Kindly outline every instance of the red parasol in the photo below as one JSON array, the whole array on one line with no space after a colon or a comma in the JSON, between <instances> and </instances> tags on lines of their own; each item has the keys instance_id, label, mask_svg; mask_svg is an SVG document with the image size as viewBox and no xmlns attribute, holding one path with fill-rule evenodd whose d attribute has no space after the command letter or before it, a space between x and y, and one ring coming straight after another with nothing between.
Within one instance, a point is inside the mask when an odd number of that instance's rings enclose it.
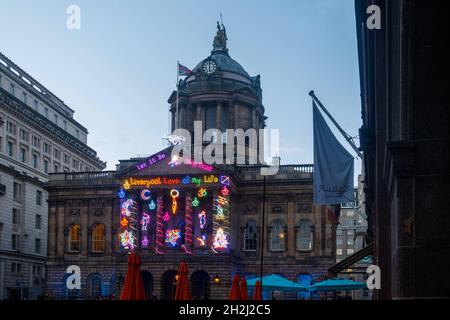
<instances>
[{"instance_id":1,"label":"red parasol","mask_svg":"<svg viewBox=\"0 0 450 320\"><path fill-rule=\"evenodd\" d=\"M229 298L231 300L240 300L239 283L239 278L237 274L235 274L233 278L231 290Z\"/></svg>"},{"instance_id":2,"label":"red parasol","mask_svg":"<svg viewBox=\"0 0 450 320\"><path fill-rule=\"evenodd\" d=\"M181 262L178 271L178 280L175 295L175 300L192 300L189 288L188 270L187 265L185 262Z\"/></svg>"},{"instance_id":3,"label":"red parasol","mask_svg":"<svg viewBox=\"0 0 450 320\"><path fill-rule=\"evenodd\" d=\"M245 276L244 275L240 282L240 300L249 300L247 286L247 284Z\"/></svg>"},{"instance_id":4,"label":"red parasol","mask_svg":"<svg viewBox=\"0 0 450 320\"><path fill-rule=\"evenodd\" d=\"M261 284L259 280L257 280L254 287L253 298L253 300L262 300L262 291Z\"/></svg>"},{"instance_id":5,"label":"red parasol","mask_svg":"<svg viewBox=\"0 0 450 320\"><path fill-rule=\"evenodd\" d=\"M128 268L123 289L120 298L122 300L145 300L145 294L144 287L140 270L141 260L137 253L131 253L128 257Z\"/></svg>"}]
</instances>

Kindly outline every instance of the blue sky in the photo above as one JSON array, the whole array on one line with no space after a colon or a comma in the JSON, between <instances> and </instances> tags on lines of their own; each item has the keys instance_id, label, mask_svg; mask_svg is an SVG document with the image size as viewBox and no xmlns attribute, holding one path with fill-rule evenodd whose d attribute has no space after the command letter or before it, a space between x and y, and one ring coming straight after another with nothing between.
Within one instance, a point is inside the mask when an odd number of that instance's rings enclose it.
<instances>
[{"instance_id":1,"label":"blue sky","mask_svg":"<svg viewBox=\"0 0 450 320\"><path fill-rule=\"evenodd\" d=\"M223 12L223 21L227 29L229 54L252 75L261 74L263 97L269 128L280 128L280 135L282 164L312 163L312 108L308 93L312 88L334 117L349 134L356 136L361 124L356 36L353 0L300 0L294 1L240 0L214 1L208 0L136 1L102 0L91 1L71 0L8 1L0 0L0 50L75 110L75 119L89 129L88 144L98 151L99 156L108 163L108 169L113 169L118 159L155 152L165 146L165 142L160 138L168 132L168 108L167 99L176 85L176 60L191 68L210 54L219 12ZM66 7L72 3L81 8L81 30L66 29ZM335 135L351 153L355 154L340 135ZM359 173L361 160L355 161L355 174Z\"/></svg>"}]
</instances>

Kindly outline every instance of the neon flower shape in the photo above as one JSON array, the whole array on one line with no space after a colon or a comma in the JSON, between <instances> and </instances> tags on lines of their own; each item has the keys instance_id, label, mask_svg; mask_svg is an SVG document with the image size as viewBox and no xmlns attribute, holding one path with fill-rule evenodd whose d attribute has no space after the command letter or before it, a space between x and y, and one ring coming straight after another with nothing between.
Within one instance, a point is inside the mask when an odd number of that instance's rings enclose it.
<instances>
[{"instance_id":1,"label":"neon flower shape","mask_svg":"<svg viewBox=\"0 0 450 320\"><path fill-rule=\"evenodd\" d=\"M166 211L162 218L164 220L162 221L168 222L170 219L170 214Z\"/></svg>"},{"instance_id":2,"label":"neon flower shape","mask_svg":"<svg viewBox=\"0 0 450 320\"><path fill-rule=\"evenodd\" d=\"M122 246L126 249L134 249L135 244L134 243L134 237L131 231L130 232L126 230L120 235L120 237Z\"/></svg>"},{"instance_id":3,"label":"neon flower shape","mask_svg":"<svg viewBox=\"0 0 450 320\"><path fill-rule=\"evenodd\" d=\"M179 195L179 191L175 189L173 189L170 191L170 195L172 198L172 213L175 214L177 210L177 199Z\"/></svg>"},{"instance_id":4,"label":"neon flower shape","mask_svg":"<svg viewBox=\"0 0 450 320\"><path fill-rule=\"evenodd\" d=\"M223 212L223 208L221 207L217 207L217 212L215 216L216 220L221 221L223 221L225 218L225 216Z\"/></svg>"},{"instance_id":5,"label":"neon flower shape","mask_svg":"<svg viewBox=\"0 0 450 320\"><path fill-rule=\"evenodd\" d=\"M225 186L224 186L221 191L222 195L224 196L228 196L229 194L229 189Z\"/></svg>"},{"instance_id":6,"label":"neon flower shape","mask_svg":"<svg viewBox=\"0 0 450 320\"><path fill-rule=\"evenodd\" d=\"M166 243L170 243L173 247L177 245L177 243L181 236L181 231L178 229L167 229L166 232L166 237L165 241Z\"/></svg>"},{"instance_id":7,"label":"neon flower shape","mask_svg":"<svg viewBox=\"0 0 450 320\"><path fill-rule=\"evenodd\" d=\"M127 199L126 201L122 203L122 215L129 216L131 215L131 212L130 207L132 207L134 203L135 202L131 199Z\"/></svg>"},{"instance_id":8,"label":"neon flower shape","mask_svg":"<svg viewBox=\"0 0 450 320\"><path fill-rule=\"evenodd\" d=\"M199 204L199 199L198 201L197 197L193 197L195 198L192 200L192 205L193 207L197 207Z\"/></svg>"},{"instance_id":9,"label":"neon flower shape","mask_svg":"<svg viewBox=\"0 0 450 320\"><path fill-rule=\"evenodd\" d=\"M147 231L147 227L150 222L150 215L147 213L143 213L142 220L141 218L142 231Z\"/></svg>"},{"instance_id":10,"label":"neon flower shape","mask_svg":"<svg viewBox=\"0 0 450 320\"><path fill-rule=\"evenodd\" d=\"M130 189L131 186L127 179L126 179L123 185L123 188L126 190Z\"/></svg>"},{"instance_id":11,"label":"neon flower shape","mask_svg":"<svg viewBox=\"0 0 450 320\"><path fill-rule=\"evenodd\" d=\"M127 221L126 217L123 217L120 222L121 226L124 228L126 228L128 225L128 219Z\"/></svg>"},{"instance_id":12,"label":"neon flower shape","mask_svg":"<svg viewBox=\"0 0 450 320\"><path fill-rule=\"evenodd\" d=\"M150 199L151 195L151 191L147 189L145 189L141 191L141 196L142 200L146 201Z\"/></svg>"},{"instance_id":13,"label":"neon flower shape","mask_svg":"<svg viewBox=\"0 0 450 320\"><path fill-rule=\"evenodd\" d=\"M126 194L124 190L121 188L118 193L118 197L121 199L125 198Z\"/></svg>"},{"instance_id":14,"label":"neon flower shape","mask_svg":"<svg viewBox=\"0 0 450 320\"><path fill-rule=\"evenodd\" d=\"M224 197L220 196L218 196L217 200L220 205L224 205L228 204L228 200Z\"/></svg>"},{"instance_id":15,"label":"neon flower shape","mask_svg":"<svg viewBox=\"0 0 450 320\"><path fill-rule=\"evenodd\" d=\"M200 246L205 246L206 244L206 236L204 235L200 236L202 237L197 237L196 239L198 242Z\"/></svg>"},{"instance_id":16,"label":"neon flower shape","mask_svg":"<svg viewBox=\"0 0 450 320\"><path fill-rule=\"evenodd\" d=\"M148 206L150 210L154 210L156 208L156 204L155 204L154 200L151 200Z\"/></svg>"},{"instance_id":17,"label":"neon flower shape","mask_svg":"<svg viewBox=\"0 0 450 320\"><path fill-rule=\"evenodd\" d=\"M207 192L205 188L200 188L198 192L198 197L199 197L201 198L206 196L207 194Z\"/></svg>"},{"instance_id":18,"label":"neon flower shape","mask_svg":"<svg viewBox=\"0 0 450 320\"><path fill-rule=\"evenodd\" d=\"M206 224L206 215L205 211L201 211L198 215L199 219L199 224L201 229L205 229L204 228Z\"/></svg>"},{"instance_id":19,"label":"neon flower shape","mask_svg":"<svg viewBox=\"0 0 450 320\"><path fill-rule=\"evenodd\" d=\"M146 247L148 246L149 241L146 235L145 235L142 241L142 245Z\"/></svg>"},{"instance_id":20,"label":"neon flower shape","mask_svg":"<svg viewBox=\"0 0 450 320\"><path fill-rule=\"evenodd\" d=\"M228 244L227 236L226 235L223 229L224 228L218 228L215 237L214 235L213 246L216 249L222 249L227 248Z\"/></svg>"}]
</instances>

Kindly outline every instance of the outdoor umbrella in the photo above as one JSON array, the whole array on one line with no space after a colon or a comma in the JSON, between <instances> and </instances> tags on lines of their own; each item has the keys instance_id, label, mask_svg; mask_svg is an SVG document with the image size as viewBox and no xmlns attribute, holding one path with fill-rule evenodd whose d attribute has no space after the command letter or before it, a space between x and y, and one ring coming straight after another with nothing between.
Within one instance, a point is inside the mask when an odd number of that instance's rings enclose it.
<instances>
[{"instance_id":1,"label":"outdoor umbrella","mask_svg":"<svg viewBox=\"0 0 450 320\"><path fill-rule=\"evenodd\" d=\"M137 253L131 253L128 257L128 268L123 289L120 298L122 300L145 300L145 292L141 274L140 270L141 260Z\"/></svg>"},{"instance_id":2,"label":"outdoor umbrella","mask_svg":"<svg viewBox=\"0 0 450 320\"><path fill-rule=\"evenodd\" d=\"M233 278L231 290L229 298L231 300L238 300L240 299L239 284L239 278L237 274L235 274Z\"/></svg>"},{"instance_id":3,"label":"outdoor umbrella","mask_svg":"<svg viewBox=\"0 0 450 320\"><path fill-rule=\"evenodd\" d=\"M178 281L175 294L175 300L192 300L189 288L188 270L187 265L185 262L181 262L178 269Z\"/></svg>"},{"instance_id":4,"label":"outdoor umbrella","mask_svg":"<svg viewBox=\"0 0 450 320\"><path fill-rule=\"evenodd\" d=\"M310 286L310 290L313 291L320 291L343 290L354 290L363 289L367 288L367 287L366 283L362 282L358 282L346 279L329 279L324 281L323 281Z\"/></svg>"},{"instance_id":5,"label":"outdoor umbrella","mask_svg":"<svg viewBox=\"0 0 450 320\"><path fill-rule=\"evenodd\" d=\"M253 300L262 300L262 295L261 284L259 280L257 280L254 287L253 298Z\"/></svg>"},{"instance_id":6,"label":"outdoor umbrella","mask_svg":"<svg viewBox=\"0 0 450 320\"><path fill-rule=\"evenodd\" d=\"M271 274L269 275L263 276L262 281L263 285L262 286L262 290L271 291L292 291L307 290L307 287L301 285L297 283L275 274ZM248 287L255 287L258 278L253 278L248 281L247 284Z\"/></svg>"},{"instance_id":7,"label":"outdoor umbrella","mask_svg":"<svg viewBox=\"0 0 450 320\"><path fill-rule=\"evenodd\" d=\"M240 282L240 300L249 300L248 295L247 284L245 276L243 276Z\"/></svg>"}]
</instances>

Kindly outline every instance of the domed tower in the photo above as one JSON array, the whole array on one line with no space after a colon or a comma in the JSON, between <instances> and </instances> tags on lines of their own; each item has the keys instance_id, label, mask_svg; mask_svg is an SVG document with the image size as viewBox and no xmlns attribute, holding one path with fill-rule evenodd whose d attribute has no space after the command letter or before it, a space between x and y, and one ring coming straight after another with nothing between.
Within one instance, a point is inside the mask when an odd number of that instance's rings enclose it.
<instances>
[{"instance_id":1,"label":"domed tower","mask_svg":"<svg viewBox=\"0 0 450 320\"><path fill-rule=\"evenodd\" d=\"M168 101L170 105L172 131L179 128L188 129L193 135L194 121L202 121L202 134L208 129L220 129L223 133L227 129L241 129L245 131L251 128L258 130L265 127L264 107L262 103L262 92L260 82L260 75L250 76L240 64L230 57L227 46L227 37L225 27L217 22L217 33L214 39L211 54L200 62L185 79L179 81L178 91L178 107L177 103L177 92L173 91ZM219 137L224 141L225 137Z\"/></svg>"}]
</instances>

